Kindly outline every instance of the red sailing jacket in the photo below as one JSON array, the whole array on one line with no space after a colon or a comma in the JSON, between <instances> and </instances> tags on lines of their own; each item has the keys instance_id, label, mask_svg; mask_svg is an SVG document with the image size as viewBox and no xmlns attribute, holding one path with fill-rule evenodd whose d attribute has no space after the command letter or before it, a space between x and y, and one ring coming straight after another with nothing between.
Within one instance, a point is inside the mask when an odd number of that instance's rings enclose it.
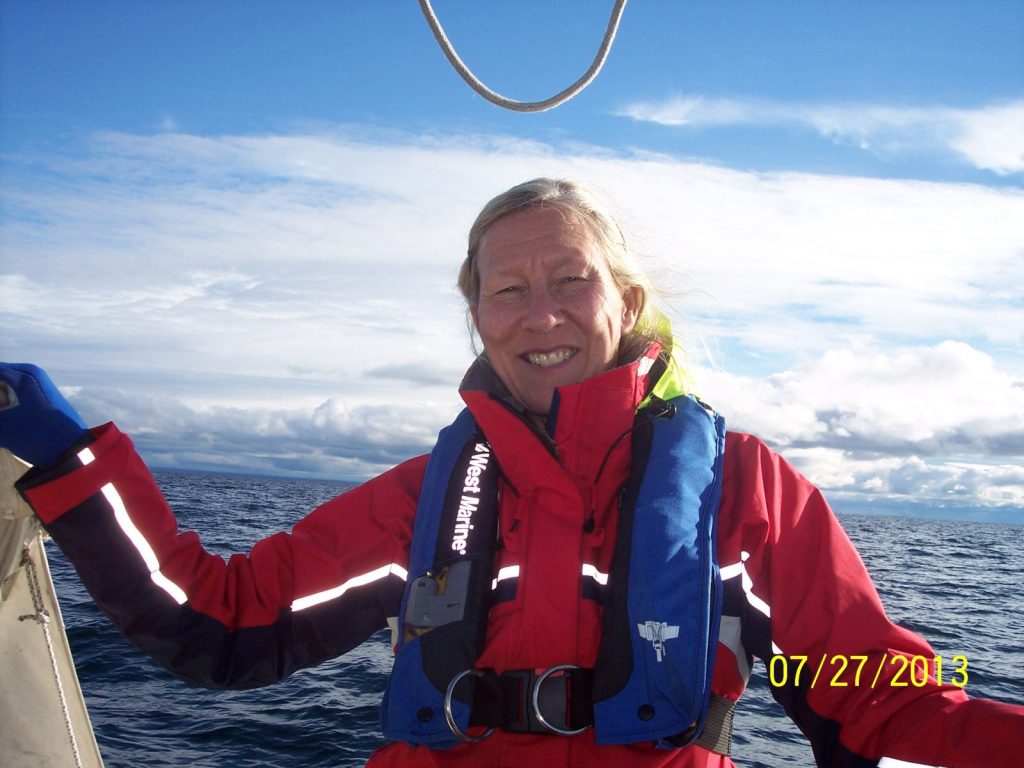
<instances>
[{"instance_id":1,"label":"red sailing jacket","mask_svg":"<svg viewBox=\"0 0 1024 768\"><path fill-rule=\"evenodd\" d=\"M182 532L129 439L109 424L93 431L94 443L49 471L33 470L18 486L76 568L98 604L130 639L175 674L194 684L217 688L262 686L353 648L398 615L414 515L427 457L413 459L319 507L287 533L273 535L226 562L205 552L196 533ZM924 639L889 622L866 570L820 493L788 464L751 435L727 434L717 554L723 577L723 616L713 680L714 693L736 700L745 687L753 657L786 656L793 679L799 656L807 659L801 682L772 692L810 740L818 766L874 766L882 756L952 768L1019 766L1024 755L1024 708L968 698L960 688L930 679L924 687L898 686L899 658L935 656ZM503 472L496 588L480 667L542 670L557 664L594 665L600 640L601 604L587 582L608 573L614 544L618 494L627 477L634 412L649 391L645 364L634 363L559 390L545 437L488 390L464 385L463 397L490 441ZM696 747L660 751L647 744L596 747L591 730L574 737L497 733L481 743L440 752L393 743L374 753L369 766L674 766L690 768L733 765L730 759ZM836 658L849 661L839 676Z\"/></svg>"}]
</instances>

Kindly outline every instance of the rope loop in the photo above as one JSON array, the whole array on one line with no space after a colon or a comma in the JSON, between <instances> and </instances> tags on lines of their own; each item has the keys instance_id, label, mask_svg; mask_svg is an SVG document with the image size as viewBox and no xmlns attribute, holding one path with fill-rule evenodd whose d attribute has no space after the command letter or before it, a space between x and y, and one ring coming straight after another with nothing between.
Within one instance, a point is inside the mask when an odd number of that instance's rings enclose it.
<instances>
[{"instance_id":1,"label":"rope loop","mask_svg":"<svg viewBox=\"0 0 1024 768\"><path fill-rule=\"evenodd\" d=\"M48 625L50 620L49 612L44 609L34 614L27 614L18 616L18 621L34 621L42 625Z\"/></svg>"},{"instance_id":2,"label":"rope loop","mask_svg":"<svg viewBox=\"0 0 1024 768\"><path fill-rule=\"evenodd\" d=\"M510 99L490 89L477 78L461 60L448 39L431 5L430 0L419 0L421 10L437 41L445 55L457 72L470 87L488 101L500 107L519 112L537 112L546 111L565 103L587 87L600 71L611 49L627 0L616 0L600 46L590 67L576 82L550 98L532 102L524 102Z\"/></svg>"}]
</instances>

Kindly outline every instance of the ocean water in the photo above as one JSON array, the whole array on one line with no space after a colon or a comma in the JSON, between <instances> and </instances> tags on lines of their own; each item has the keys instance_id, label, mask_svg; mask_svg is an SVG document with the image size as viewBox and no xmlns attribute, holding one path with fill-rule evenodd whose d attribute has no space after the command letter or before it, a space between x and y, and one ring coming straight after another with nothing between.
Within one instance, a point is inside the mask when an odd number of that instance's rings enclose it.
<instances>
[{"instance_id":1,"label":"ocean water","mask_svg":"<svg viewBox=\"0 0 1024 768\"><path fill-rule=\"evenodd\" d=\"M241 692L216 692L192 688L172 678L128 645L97 611L58 549L47 547L77 668L107 768L194 766L198 768L288 766L323 768L362 765L381 740L376 709L392 662L387 636L381 633L350 654L267 688ZM840 519L870 569L891 618L925 636L947 661L960 654L968 658L968 694L1015 703L1024 703L1024 526L846 515ZM347 488L339 483L159 471L156 476L183 527L199 530L208 549L223 555L246 550L260 537L289 527L315 506ZM766 667L758 662L749 689L740 702L735 721L733 755L737 765L752 768L814 765L807 742L770 696Z\"/></svg>"}]
</instances>

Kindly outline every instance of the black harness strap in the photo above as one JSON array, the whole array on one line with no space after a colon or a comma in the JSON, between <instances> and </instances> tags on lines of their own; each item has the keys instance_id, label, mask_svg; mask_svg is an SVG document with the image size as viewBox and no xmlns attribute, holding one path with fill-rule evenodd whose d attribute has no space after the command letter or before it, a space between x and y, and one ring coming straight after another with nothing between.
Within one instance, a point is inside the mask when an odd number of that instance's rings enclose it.
<instances>
[{"instance_id":1,"label":"black harness strap","mask_svg":"<svg viewBox=\"0 0 1024 768\"><path fill-rule=\"evenodd\" d=\"M484 673L490 678L481 682L474 695L474 705L470 719L470 726L499 727L509 733L556 734L538 718L533 706L534 690L543 674L531 669L507 670L499 676L489 669ZM587 728L593 724L592 693L593 670L572 668L544 677L537 690L537 704L544 720L558 729L569 731Z\"/></svg>"},{"instance_id":2,"label":"black harness strap","mask_svg":"<svg viewBox=\"0 0 1024 768\"><path fill-rule=\"evenodd\" d=\"M498 728L510 733L523 733L552 735L557 733L540 721L533 706L532 695L535 685L543 673L532 669L507 670L499 675L489 668L482 679L468 679L466 685L476 684L470 726ZM545 721L564 731L573 731L593 725L593 669L571 668L543 679L537 697L539 708ZM694 744L721 755L730 755L735 701L711 693L703 730L694 741L691 729L668 740L679 745Z\"/></svg>"}]
</instances>

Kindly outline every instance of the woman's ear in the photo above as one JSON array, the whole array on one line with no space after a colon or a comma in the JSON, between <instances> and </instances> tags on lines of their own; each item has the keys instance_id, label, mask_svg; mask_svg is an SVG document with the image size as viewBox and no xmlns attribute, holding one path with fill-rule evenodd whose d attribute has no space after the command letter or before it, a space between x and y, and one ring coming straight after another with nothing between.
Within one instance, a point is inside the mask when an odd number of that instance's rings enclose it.
<instances>
[{"instance_id":1,"label":"woman's ear","mask_svg":"<svg viewBox=\"0 0 1024 768\"><path fill-rule=\"evenodd\" d=\"M628 335L634 328L638 319L643 298L643 292L641 286L632 286L623 293L622 337Z\"/></svg>"}]
</instances>

